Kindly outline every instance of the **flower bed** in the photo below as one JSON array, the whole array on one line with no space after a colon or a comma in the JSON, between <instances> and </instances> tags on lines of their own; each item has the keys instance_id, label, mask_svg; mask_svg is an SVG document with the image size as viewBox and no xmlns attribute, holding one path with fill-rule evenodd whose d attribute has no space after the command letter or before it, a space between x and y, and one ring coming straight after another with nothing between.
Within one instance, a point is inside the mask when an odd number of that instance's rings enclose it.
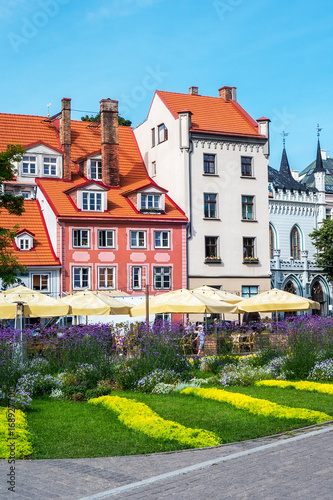
<instances>
[{"instance_id":1,"label":"flower bed","mask_svg":"<svg viewBox=\"0 0 333 500\"><path fill-rule=\"evenodd\" d=\"M265 386L283 388L293 388L297 390L301 390L317 392L333 395L333 384L327 384L307 381L303 381L293 382L278 380L265 380L261 381L254 382L256 386Z\"/></svg>"},{"instance_id":2,"label":"flower bed","mask_svg":"<svg viewBox=\"0 0 333 500\"><path fill-rule=\"evenodd\" d=\"M218 401L225 402L234 406L237 408L246 410L253 414L264 416L271 416L279 418L295 419L299 419L317 423L328 421L332 419L332 417L322 412L315 411L302 408L294 408L281 405L265 400L255 398L237 393L232 393L222 390L214 388L209 389L195 388L187 388L181 391L181 394L188 394L197 396L208 399L212 399Z\"/></svg>"},{"instance_id":3,"label":"flower bed","mask_svg":"<svg viewBox=\"0 0 333 500\"><path fill-rule=\"evenodd\" d=\"M88 403L95 404L101 404L107 408L112 410L118 414L118 418L123 424L132 429L136 430L156 439L175 440L185 445L192 447L201 447L214 446L220 444L220 439L216 434L202 429L196 429L188 428L172 421L165 420L143 403L136 402L135 400L124 398L117 396L102 396L102 397L91 399Z\"/></svg>"},{"instance_id":4,"label":"flower bed","mask_svg":"<svg viewBox=\"0 0 333 500\"><path fill-rule=\"evenodd\" d=\"M32 453L32 446L30 440L30 434L28 430L25 414L19 410L12 410L4 407L0 407L0 459L7 459L11 458L16 459L24 458Z\"/></svg>"}]
</instances>

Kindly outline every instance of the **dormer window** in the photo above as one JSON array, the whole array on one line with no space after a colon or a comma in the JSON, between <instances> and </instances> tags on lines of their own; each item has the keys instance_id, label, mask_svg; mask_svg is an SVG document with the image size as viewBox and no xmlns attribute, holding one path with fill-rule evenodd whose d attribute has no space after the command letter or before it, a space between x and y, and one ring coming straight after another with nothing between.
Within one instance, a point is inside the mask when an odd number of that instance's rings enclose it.
<instances>
[{"instance_id":1,"label":"dormer window","mask_svg":"<svg viewBox=\"0 0 333 500\"><path fill-rule=\"evenodd\" d=\"M138 210L143 213L155 213L159 214L165 212L165 192L156 186L152 185L137 193L136 206Z\"/></svg>"},{"instance_id":2,"label":"dormer window","mask_svg":"<svg viewBox=\"0 0 333 500\"><path fill-rule=\"evenodd\" d=\"M25 177L29 176L32 177L60 177L62 174L62 157L61 153L49 147L42 143L30 147L22 157L22 162L17 164L18 178L17 180L19 181L20 176Z\"/></svg>"},{"instance_id":3,"label":"dormer window","mask_svg":"<svg viewBox=\"0 0 333 500\"><path fill-rule=\"evenodd\" d=\"M87 211L103 211L102 194L101 192L93 192L89 191L91 192L82 192L82 210Z\"/></svg>"},{"instance_id":4,"label":"dormer window","mask_svg":"<svg viewBox=\"0 0 333 500\"><path fill-rule=\"evenodd\" d=\"M33 249L33 235L32 235L25 231L24 231L15 237L15 242L19 250L24 251L29 251L32 247Z\"/></svg>"},{"instance_id":5,"label":"dormer window","mask_svg":"<svg viewBox=\"0 0 333 500\"><path fill-rule=\"evenodd\" d=\"M43 160L43 175L48 176L56 176L57 170L57 164L56 166L57 161L56 157L44 157Z\"/></svg>"},{"instance_id":6,"label":"dormer window","mask_svg":"<svg viewBox=\"0 0 333 500\"><path fill-rule=\"evenodd\" d=\"M22 162L22 173L25 175L36 175L37 171L37 167L36 156L33 156L23 155Z\"/></svg>"},{"instance_id":7,"label":"dormer window","mask_svg":"<svg viewBox=\"0 0 333 500\"><path fill-rule=\"evenodd\" d=\"M101 160L90 160L90 178L94 180L102 180L102 164Z\"/></svg>"},{"instance_id":8,"label":"dormer window","mask_svg":"<svg viewBox=\"0 0 333 500\"><path fill-rule=\"evenodd\" d=\"M23 237L19 239L19 246L20 250L29 250L30 248L30 239L28 238L23 238Z\"/></svg>"},{"instance_id":9,"label":"dormer window","mask_svg":"<svg viewBox=\"0 0 333 500\"><path fill-rule=\"evenodd\" d=\"M168 138L168 130L164 123L158 126L158 144L159 144L167 140Z\"/></svg>"},{"instance_id":10,"label":"dormer window","mask_svg":"<svg viewBox=\"0 0 333 500\"><path fill-rule=\"evenodd\" d=\"M160 203L161 195L157 194L141 194L141 209L160 209Z\"/></svg>"}]
</instances>

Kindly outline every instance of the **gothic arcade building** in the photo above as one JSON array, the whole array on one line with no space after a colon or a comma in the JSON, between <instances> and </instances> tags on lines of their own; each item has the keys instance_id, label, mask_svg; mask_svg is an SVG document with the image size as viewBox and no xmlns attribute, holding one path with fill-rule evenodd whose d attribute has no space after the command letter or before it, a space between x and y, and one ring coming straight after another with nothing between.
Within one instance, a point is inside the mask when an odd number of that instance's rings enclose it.
<instances>
[{"instance_id":1,"label":"gothic arcade building","mask_svg":"<svg viewBox=\"0 0 333 500\"><path fill-rule=\"evenodd\" d=\"M317 158L313 166L313 184L309 186L296 180L291 173L285 147L283 150L280 168L278 171L268 166L269 196L270 243L271 275L272 287L288 291L320 302L322 308L317 312L324 316L329 315L330 293L330 288L326 278L322 274L314 259L315 248L309 235L314 229L320 227L321 222L326 216L325 187L325 171L322 160L319 141L318 142Z\"/></svg>"}]
</instances>

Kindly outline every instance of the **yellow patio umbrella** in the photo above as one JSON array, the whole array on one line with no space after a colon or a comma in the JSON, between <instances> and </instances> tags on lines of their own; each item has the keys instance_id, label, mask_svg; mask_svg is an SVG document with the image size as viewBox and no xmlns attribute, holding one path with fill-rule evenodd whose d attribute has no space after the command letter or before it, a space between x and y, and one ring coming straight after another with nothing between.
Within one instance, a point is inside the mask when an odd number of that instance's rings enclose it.
<instances>
[{"instance_id":1,"label":"yellow patio umbrella","mask_svg":"<svg viewBox=\"0 0 333 500\"><path fill-rule=\"evenodd\" d=\"M230 304L236 304L244 300L243 298L235 294L227 292L207 286L208 285L204 285L191 290L196 293L215 300L222 300Z\"/></svg>"},{"instance_id":2,"label":"yellow patio umbrella","mask_svg":"<svg viewBox=\"0 0 333 500\"><path fill-rule=\"evenodd\" d=\"M14 319L17 312L17 306L20 305L23 309L23 315L26 317L41 317L45 318L57 316L65 316L68 312L68 306L65 304L59 304L59 302L51 297L37 291L32 290L24 286L21 285L5 291L0 294L1 299L0 300L1 304L14 305L14 310L12 314L7 316L7 319Z\"/></svg>"},{"instance_id":3,"label":"yellow patio umbrella","mask_svg":"<svg viewBox=\"0 0 333 500\"><path fill-rule=\"evenodd\" d=\"M101 292L85 290L86 291L78 291L70 294L58 300L58 303L66 305L69 307L69 315L79 316L100 315L128 315L132 305L123 301L119 300Z\"/></svg>"},{"instance_id":4,"label":"yellow patio umbrella","mask_svg":"<svg viewBox=\"0 0 333 500\"><path fill-rule=\"evenodd\" d=\"M240 312L290 312L303 311L311 309L320 309L320 305L318 302L278 289L273 289L252 297L248 299L244 299L239 306Z\"/></svg>"},{"instance_id":5,"label":"yellow patio umbrella","mask_svg":"<svg viewBox=\"0 0 333 500\"><path fill-rule=\"evenodd\" d=\"M12 319L15 317L17 306L15 303L9 303L5 301L5 297L1 292L0 294L0 319Z\"/></svg>"},{"instance_id":6,"label":"yellow patio umbrella","mask_svg":"<svg viewBox=\"0 0 333 500\"><path fill-rule=\"evenodd\" d=\"M186 314L202 314L213 313L218 314L226 312L237 312L238 310L237 306L220 301L213 300L186 289L181 289L157 295L150 299L149 300L149 313L152 314L175 313ZM146 316L146 301L145 301L131 308L130 316Z\"/></svg>"}]
</instances>

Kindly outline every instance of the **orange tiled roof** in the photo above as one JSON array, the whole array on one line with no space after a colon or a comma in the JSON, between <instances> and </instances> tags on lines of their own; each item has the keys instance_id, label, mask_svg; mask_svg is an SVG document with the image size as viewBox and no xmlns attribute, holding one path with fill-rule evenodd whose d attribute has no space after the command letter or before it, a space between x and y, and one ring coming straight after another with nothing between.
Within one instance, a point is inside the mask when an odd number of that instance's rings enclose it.
<instances>
[{"instance_id":1,"label":"orange tiled roof","mask_svg":"<svg viewBox=\"0 0 333 500\"><path fill-rule=\"evenodd\" d=\"M139 213L133 206L122 194L137 189L153 182L148 175L131 127L119 126L119 156L120 188L111 188L108 192L108 211L103 213L97 212L82 212L77 210L70 198L65 192L77 186L87 180L77 173L75 163L81 158L100 153L101 149L101 126L91 126L90 122L71 120L71 133L72 145L71 149L72 167L72 181L64 181L60 179L40 178L35 181L45 193L58 216L85 218L91 216L101 218L126 218L130 217L148 219L153 216ZM61 149L59 138L59 120L55 120L51 123L45 121L45 117L24 115L0 114L0 150L5 150L7 143L20 143L24 147L30 144L42 142L57 150ZM165 214L153 214L156 220L167 219L186 220L186 217L176 204L166 197Z\"/></svg>"},{"instance_id":2,"label":"orange tiled roof","mask_svg":"<svg viewBox=\"0 0 333 500\"><path fill-rule=\"evenodd\" d=\"M24 147L41 141L53 148L57 150L62 149L58 139L58 135L52 123L45 121L46 117L39 116L8 114L0 113L0 150L3 151L9 143L16 144L20 144Z\"/></svg>"},{"instance_id":3,"label":"orange tiled roof","mask_svg":"<svg viewBox=\"0 0 333 500\"><path fill-rule=\"evenodd\" d=\"M202 131L232 135L261 136L258 132L258 125L235 100L227 102L223 97L213 97L189 94L184 94L161 91L156 91L156 93L166 105L175 118L179 118L177 113L185 109L191 111L192 115L192 131Z\"/></svg>"},{"instance_id":4,"label":"orange tiled roof","mask_svg":"<svg viewBox=\"0 0 333 500\"><path fill-rule=\"evenodd\" d=\"M58 266L61 264L54 254L48 235L41 212L39 204L37 200L25 200L24 203L25 212L20 216L9 214L7 210L3 209L0 212L1 226L5 228L10 229L17 225L19 226L18 232L25 230L34 235L34 249L27 251L19 251L14 245L13 253L19 262L24 265L29 267L36 266Z\"/></svg>"},{"instance_id":5,"label":"orange tiled roof","mask_svg":"<svg viewBox=\"0 0 333 500\"><path fill-rule=\"evenodd\" d=\"M78 210L75 206L70 196L64 192L82 184L82 177L78 174L72 174L72 181L63 181L59 179L51 179L41 178L37 179L37 183L46 195L57 216L62 217L73 217L79 219L87 219L90 217L102 219L108 219L113 218L120 219L124 218L139 219L152 219L156 220L171 219L187 221L186 216L168 196L166 196L165 203L165 213L152 215L148 214L143 214L137 211L129 200L122 193L128 185L120 188L112 188L107 192L108 208L106 212L90 212ZM147 178L141 183L135 183L135 189L139 189L147 185Z\"/></svg>"}]
</instances>

